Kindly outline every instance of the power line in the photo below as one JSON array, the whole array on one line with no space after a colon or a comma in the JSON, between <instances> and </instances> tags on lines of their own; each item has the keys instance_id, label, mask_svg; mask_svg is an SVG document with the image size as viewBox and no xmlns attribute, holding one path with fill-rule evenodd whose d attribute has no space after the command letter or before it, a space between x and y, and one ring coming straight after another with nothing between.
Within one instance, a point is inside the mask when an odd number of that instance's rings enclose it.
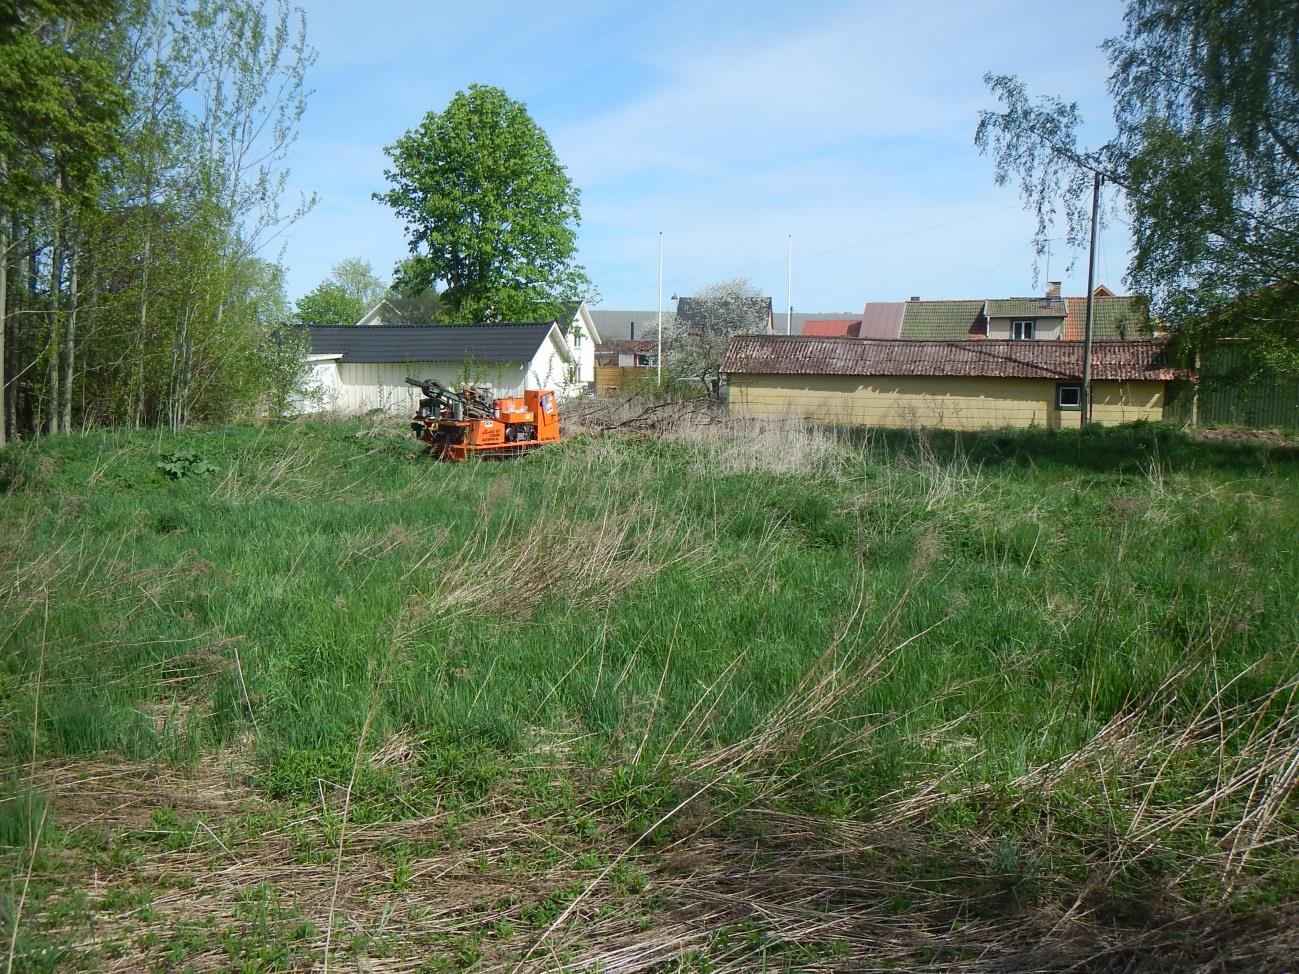
<instances>
[{"instance_id":1,"label":"power line","mask_svg":"<svg viewBox=\"0 0 1299 974\"><path fill-rule=\"evenodd\" d=\"M794 258L794 262L802 262L920 234L1020 208L1017 203L1008 206L914 229L811 253ZM755 272L785 265L786 261L778 260L726 272L716 272L671 279L671 291L680 291L678 285L702 281L713 281L731 277L746 276ZM636 292L653 289L654 285L646 285L622 289L627 292Z\"/></svg>"},{"instance_id":2,"label":"power line","mask_svg":"<svg viewBox=\"0 0 1299 974\"><path fill-rule=\"evenodd\" d=\"M1024 250L1033 245L1034 241L1029 239L998 264L968 283L950 292L943 297L945 299L967 293L970 289L990 276L1020 255Z\"/></svg>"}]
</instances>

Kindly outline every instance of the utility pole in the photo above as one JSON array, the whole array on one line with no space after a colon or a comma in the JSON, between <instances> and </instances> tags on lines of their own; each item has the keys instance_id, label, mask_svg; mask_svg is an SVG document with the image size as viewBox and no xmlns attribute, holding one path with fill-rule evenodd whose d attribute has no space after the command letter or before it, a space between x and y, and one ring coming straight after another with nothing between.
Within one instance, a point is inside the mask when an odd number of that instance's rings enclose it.
<instances>
[{"instance_id":1,"label":"utility pole","mask_svg":"<svg viewBox=\"0 0 1299 974\"><path fill-rule=\"evenodd\" d=\"M657 369L656 376L656 384L661 387L662 381L663 341L663 234L661 230L658 235L658 327L656 365Z\"/></svg>"},{"instance_id":2,"label":"utility pole","mask_svg":"<svg viewBox=\"0 0 1299 974\"><path fill-rule=\"evenodd\" d=\"M1091 368L1094 316L1095 263L1099 200L1102 177L1096 172L1093 182L1093 194L1091 220L1086 312L1083 358L1083 368L1081 404L1081 425L1085 427L1091 420Z\"/></svg>"},{"instance_id":3,"label":"utility pole","mask_svg":"<svg viewBox=\"0 0 1299 974\"><path fill-rule=\"evenodd\" d=\"M788 237L787 280L787 308L786 335L792 334L792 233Z\"/></svg>"}]
</instances>

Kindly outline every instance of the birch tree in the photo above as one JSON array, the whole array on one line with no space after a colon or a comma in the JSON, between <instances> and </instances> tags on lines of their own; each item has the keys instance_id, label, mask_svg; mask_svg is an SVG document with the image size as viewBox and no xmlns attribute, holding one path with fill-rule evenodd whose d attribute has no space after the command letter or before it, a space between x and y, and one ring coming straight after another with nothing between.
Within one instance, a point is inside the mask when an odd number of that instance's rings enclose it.
<instances>
[{"instance_id":1,"label":"birch tree","mask_svg":"<svg viewBox=\"0 0 1299 974\"><path fill-rule=\"evenodd\" d=\"M1085 240L1092 175L1100 174L1114 191L1132 229L1135 251L1127 274L1132 287L1152 297L1154 314L1189 346L1223 335L1244 337L1256 361L1274 369L1299 371L1299 6L1277 0L1128 0L1122 35L1104 44L1112 68L1113 136L1090 147L1079 140L1082 120L1075 105L1053 97L1033 97L1016 77L991 74L985 79L1002 108L981 113L975 144L994 158L998 183L1017 182L1027 207L1036 214L1038 247L1062 228L1074 245Z\"/></svg>"}]
</instances>

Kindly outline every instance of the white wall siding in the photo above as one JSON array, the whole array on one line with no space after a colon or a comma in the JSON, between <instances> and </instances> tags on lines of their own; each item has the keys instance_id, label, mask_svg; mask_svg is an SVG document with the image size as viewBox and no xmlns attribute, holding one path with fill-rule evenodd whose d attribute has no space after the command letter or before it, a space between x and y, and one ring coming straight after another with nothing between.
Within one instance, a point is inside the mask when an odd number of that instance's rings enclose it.
<instances>
[{"instance_id":1,"label":"white wall siding","mask_svg":"<svg viewBox=\"0 0 1299 974\"><path fill-rule=\"evenodd\" d=\"M376 409L392 414L414 413L421 391L405 383L405 378L435 379L449 386L459 385L467 378L463 363L380 363L338 363L335 368L336 376L331 383L325 383L328 394L321 408L347 414L363 413ZM492 384L495 396L517 395L523 388L523 371L519 366L506 366L474 369L469 381Z\"/></svg>"}]
</instances>

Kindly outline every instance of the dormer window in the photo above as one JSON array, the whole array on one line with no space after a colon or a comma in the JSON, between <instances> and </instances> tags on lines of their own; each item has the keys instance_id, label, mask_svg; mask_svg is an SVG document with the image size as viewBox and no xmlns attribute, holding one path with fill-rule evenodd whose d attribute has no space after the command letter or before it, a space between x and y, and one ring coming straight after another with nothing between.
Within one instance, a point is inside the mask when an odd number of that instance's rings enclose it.
<instances>
[{"instance_id":1,"label":"dormer window","mask_svg":"<svg viewBox=\"0 0 1299 974\"><path fill-rule=\"evenodd\" d=\"M1012 322L1011 337L1015 340L1033 340L1035 336L1035 320L1016 320Z\"/></svg>"}]
</instances>

